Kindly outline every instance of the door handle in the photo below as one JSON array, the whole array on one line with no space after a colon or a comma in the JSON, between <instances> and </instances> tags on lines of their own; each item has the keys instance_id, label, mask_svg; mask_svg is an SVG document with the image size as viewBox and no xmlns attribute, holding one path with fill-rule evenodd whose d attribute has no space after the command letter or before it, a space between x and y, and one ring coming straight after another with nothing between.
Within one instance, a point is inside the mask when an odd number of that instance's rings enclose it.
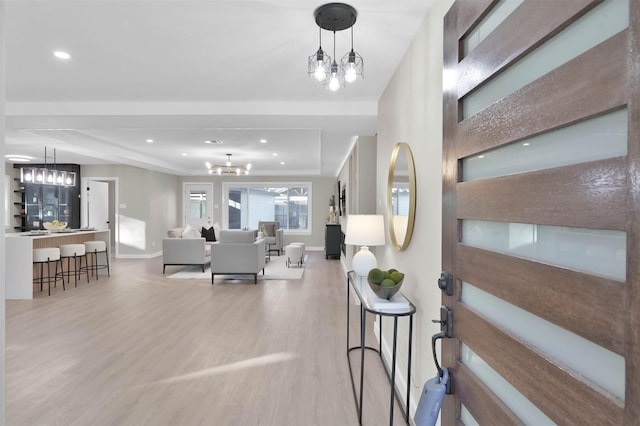
<instances>
[{"instance_id":1,"label":"door handle","mask_svg":"<svg viewBox=\"0 0 640 426\"><path fill-rule=\"evenodd\" d=\"M453 311L449 308L445 306L441 306L440 311L440 320L432 320L433 323L440 323L440 332L432 336L432 349L433 359L440 378L444 378L446 372L448 377L448 371L446 368L442 368L437 357L436 344L437 340L447 338L453 338ZM451 393L451 380L445 380L446 390L446 395Z\"/></svg>"}]
</instances>

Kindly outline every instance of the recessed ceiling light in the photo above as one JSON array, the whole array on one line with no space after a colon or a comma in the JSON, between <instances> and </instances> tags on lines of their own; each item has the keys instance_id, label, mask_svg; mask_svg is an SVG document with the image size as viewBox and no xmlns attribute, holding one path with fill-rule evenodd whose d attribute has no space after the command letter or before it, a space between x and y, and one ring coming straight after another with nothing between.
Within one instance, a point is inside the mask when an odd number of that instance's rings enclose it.
<instances>
[{"instance_id":1,"label":"recessed ceiling light","mask_svg":"<svg viewBox=\"0 0 640 426\"><path fill-rule=\"evenodd\" d=\"M271 154L275 157L279 155L276 153Z\"/></svg>"},{"instance_id":2,"label":"recessed ceiling light","mask_svg":"<svg viewBox=\"0 0 640 426\"><path fill-rule=\"evenodd\" d=\"M529 142L525 142L524 144L523 142L523 146L530 146L530 143Z\"/></svg>"},{"instance_id":3,"label":"recessed ceiling light","mask_svg":"<svg viewBox=\"0 0 640 426\"><path fill-rule=\"evenodd\" d=\"M9 155L5 155L5 157L8 161L15 162L29 162L34 159L32 158L34 157L23 155L17 155L7 154Z\"/></svg>"},{"instance_id":4,"label":"recessed ceiling light","mask_svg":"<svg viewBox=\"0 0 640 426\"><path fill-rule=\"evenodd\" d=\"M483 155L480 155L476 158L482 159L486 156Z\"/></svg>"},{"instance_id":5,"label":"recessed ceiling light","mask_svg":"<svg viewBox=\"0 0 640 426\"><path fill-rule=\"evenodd\" d=\"M206 144L222 144L225 143L221 140L204 140L203 142Z\"/></svg>"},{"instance_id":6,"label":"recessed ceiling light","mask_svg":"<svg viewBox=\"0 0 640 426\"><path fill-rule=\"evenodd\" d=\"M58 50L53 52L54 56L59 59L67 60L71 58L71 55L64 51Z\"/></svg>"},{"instance_id":7,"label":"recessed ceiling light","mask_svg":"<svg viewBox=\"0 0 640 426\"><path fill-rule=\"evenodd\" d=\"M187 153L183 153L180 155L184 156L188 156L188 154Z\"/></svg>"},{"instance_id":8,"label":"recessed ceiling light","mask_svg":"<svg viewBox=\"0 0 640 426\"><path fill-rule=\"evenodd\" d=\"M283 161L279 163L282 165L285 165L285 162Z\"/></svg>"},{"instance_id":9,"label":"recessed ceiling light","mask_svg":"<svg viewBox=\"0 0 640 426\"><path fill-rule=\"evenodd\" d=\"M146 142L148 143L152 143L155 141L152 139L146 139Z\"/></svg>"},{"instance_id":10,"label":"recessed ceiling light","mask_svg":"<svg viewBox=\"0 0 640 426\"><path fill-rule=\"evenodd\" d=\"M267 140L265 139L260 139L260 143L265 144L267 143Z\"/></svg>"}]
</instances>

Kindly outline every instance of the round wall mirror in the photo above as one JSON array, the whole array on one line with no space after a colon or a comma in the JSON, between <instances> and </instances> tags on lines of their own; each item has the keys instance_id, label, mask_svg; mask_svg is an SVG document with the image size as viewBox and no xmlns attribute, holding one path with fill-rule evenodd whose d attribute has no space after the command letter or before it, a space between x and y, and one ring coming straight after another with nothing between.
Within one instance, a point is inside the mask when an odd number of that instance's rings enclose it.
<instances>
[{"instance_id":1,"label":"round wall mirror","mask_svg":"<svg viewBox=\"0 0 640 426\"><path fill-rule=\"evenodd\" d=\"M412 235L414 223L416 199L416 187L415 170L413 158L411 150L407 143L399 142L394 147L391 157L388 177L387 200L387 211L388 223L392 245L397 250L402 251L406 249L410 242Z\"/></svg>"}]
</instances>

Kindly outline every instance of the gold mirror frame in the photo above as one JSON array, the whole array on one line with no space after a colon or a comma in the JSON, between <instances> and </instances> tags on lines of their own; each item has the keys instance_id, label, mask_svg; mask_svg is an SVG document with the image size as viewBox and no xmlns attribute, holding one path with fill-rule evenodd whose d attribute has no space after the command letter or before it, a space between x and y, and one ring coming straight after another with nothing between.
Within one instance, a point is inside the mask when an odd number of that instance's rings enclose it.
<instances>
[{"instance_id":1,"label":"gold mirror frame","mask_svg":"<svg viewBox=\"0 0 640 426\"><path fill-rule=\"evenodd\" d=\"M388 176L387 193L387 216L391 241L393 248L399 251L404 251L408 246L411 240L414 224L416 201L416 183L414 162L411 149L408 144L403 142L399 142L394 145L391 157ZM409 190L409 204L404 235L402 241L398 237L397 232L401 232L401 229L396 230L396 224L401 222L394 217L393 206L393 200L394 178L398 161L398 156L403 154L406 156ZM405 216L398 216L399 218Z\"/></svg>"}]
</instances>

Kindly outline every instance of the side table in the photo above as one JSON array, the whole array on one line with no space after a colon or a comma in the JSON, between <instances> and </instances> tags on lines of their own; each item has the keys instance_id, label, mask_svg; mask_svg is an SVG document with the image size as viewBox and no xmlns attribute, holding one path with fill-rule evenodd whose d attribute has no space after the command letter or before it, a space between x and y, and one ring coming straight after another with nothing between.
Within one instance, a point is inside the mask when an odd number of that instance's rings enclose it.
<instances>
[{"instance_id":1,"label":"side table","mask_svg":"<svg viewBox=\"0 0 640 426\"><path fill-rule=\"evenodd\" d=\"M371 350L377 352L389 379L391 388L389 414L389 425L393 425L395 400L397 399L405 421L409 425L410 383L413 317L417 309L410 300L403 296L408 301L408 307L395 309L377 309L371 302L370 298L373 294L365 277L360 277L353 271L348 271L347 276L347 357L355 402L358 413L359 424L362 425L363 394L364 372L364 360L365 350ZM398 320L401 317L408 317L409 322L408 339L406 404L403 408L401 398L396 394L395 386ZM350 289L353 289L360 302L360 344L356 346L350 346L349 320L350 312ZM382 317L393 317L393 336L391 370L390 372L382 356ZM366 312L379 316L379 334L380 340L378 348L367 346L365 341L366 329ZM356 390L351 362L350 353L356 350L360 350L360 373L359 394Z\"/></svg>"}]
</instances>

